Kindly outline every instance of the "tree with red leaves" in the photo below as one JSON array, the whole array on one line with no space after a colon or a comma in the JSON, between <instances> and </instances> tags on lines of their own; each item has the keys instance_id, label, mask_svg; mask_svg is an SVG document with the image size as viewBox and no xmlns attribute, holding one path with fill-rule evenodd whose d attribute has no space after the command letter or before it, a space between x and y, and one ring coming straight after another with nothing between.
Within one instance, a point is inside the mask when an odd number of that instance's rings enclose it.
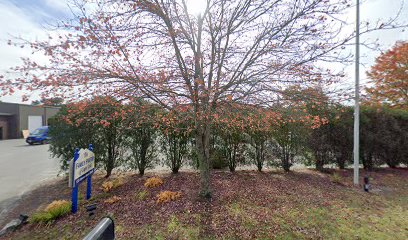
<instances>
[{"instance_id":1,"label":"tree with red leaves","mask_svg":"<svg viewBox=\"0 0 408 240\"><path fill-rule=\"evenodd\" d=\"M190 106L185 105L183 106L179 106L178 108L171 111L162 111L162 114L158 117L157 122L158 127L160 130L162 135L160 141L161 147L165 156L164 163L169 166L172 172L176 174L184 163L185 163L186 157L189 152L189 143L191 139L192 133L192 116L188 113L192 110Z\"/></svg>"},{"instance_id":2,"label":"tree with red leaves","mask_svg":"<svg viewBox=\"0 0 408 240\"><path fill-rule=\"evenodd\" d=\"M266 160L269 144L268 144L272 134L272 129L277 126L277 118L278 114L274 112L269 108L257 108L249 106L247 110L246 117L246 132L250 139L249 144L250 142L251 149L249 149L250 156L256 166L258 171L261 172L263 167Z\"/></svg>"},{"instance_id":3,"label":"tree with red leaves","mask_svg":"<svg viewBox=\"0 0 408 240\"><path fill-rule=\"evenodd\" d=\"M132 169L139 171L139 175L144 176L145 170L153 167L158 154L157 153L158 149L156 146L156 141L158 136L157 119L162 109L158 106L145 101L141 99L130 99L130 101L122 107L126 110L126 119L122 123L125 129L124 133L126 136L125 147L127 147L129 151L126 157L126 165Z\"/></svg>"},{"instance_id":4,"label":"tree with red leaves","mask_svg":"<svg viewBox=\"0 0 408 240\"><path fill-rule=\"evenodd\" d=\"M243 146L245 135L245 129L244 108L238 104L227 104L218 107L217 112L213 115L214 123L213 127L216 137L218 137L218 149L222 157L227 161L230 172L234 172L237 166L238 162L242 161L243 153Z\"/></svg>"},{"instance_id":5,"label":"tree with red leaves","mask_svg":"<svg viewBox=\"0 0 408 240\"><path fill-rule=\"evenodd\" d=\"M67 166L67 162L71 160L73 152L75 148L87 147L91 142L94 146L94 151L97 156L96 161L97 165L104 168L106 172L106 177L110 176L113 170L118 164L118 160L122 158L123 154L123 148L125 141L125 131L126 127L123 123L127 116L123 105L118 101L111 97L94 97L94 98L66 105L55 118L51 121L50 134L53 140L50 146L50 150L54 156L60 157L63 163L62 170Z\"/></svg>"},{"instance_id":6,"label":"tree with red leaves","mask_svg":"<svg viewBox=\"0 0 408 240\"><path fill-rule=\"evenodd\" d=\"M371 81L372 86L366 88L368 101L373 104L385 104L395 108L408 109L408 42L397 42L391 49L377 57L376 62L367 73Z\"/></svg>"}]
</instances>

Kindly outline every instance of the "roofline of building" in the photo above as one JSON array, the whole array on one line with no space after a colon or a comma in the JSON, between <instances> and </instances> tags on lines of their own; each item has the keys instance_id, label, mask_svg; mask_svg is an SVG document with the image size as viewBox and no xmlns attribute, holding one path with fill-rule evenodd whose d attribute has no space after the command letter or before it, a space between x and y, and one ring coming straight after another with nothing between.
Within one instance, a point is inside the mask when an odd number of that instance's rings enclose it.
<instances>
[{"instance_id":1,"label":"roofline of building","mask_svg":"<svg viewBox=\"0 0 408 240\"><path fill-rule=\"evenodd\" d=\"M26 104L16 103L4 102L0 101L0 104L18 105L23 106L37 107L44 108L51 108L60 109L61 107L54 106L42 105L38 105Z\"/></svg>"}]
</instances>

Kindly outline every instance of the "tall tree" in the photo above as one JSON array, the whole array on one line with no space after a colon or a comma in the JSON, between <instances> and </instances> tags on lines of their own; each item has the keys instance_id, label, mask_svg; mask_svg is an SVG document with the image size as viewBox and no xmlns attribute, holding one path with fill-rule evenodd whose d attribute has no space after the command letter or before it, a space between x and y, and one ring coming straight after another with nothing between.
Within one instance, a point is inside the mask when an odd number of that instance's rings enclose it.
<instances>
[{"instance_id":1,"label":"tall tree","mask_svg":"<svg viewBox=\"0 0 408 240\"><path fill-rule=\"evenodd\" d=\"M366 88L368 95L368 100L372 103L386 104L396 108L408 109L408 42L397 42L392 48L379 56L376 60L375 64L367 74L372 79L371 83L374 85Z\"/></svg>"},{"instance_id":2,"label":"tall tree","mask_svg":"<svg viewBox=\"0 0 408 240\"><path fill-rule=\"evenodd\" d=\"M13 69L25 73L24 77L2 81L1 88L4 93L11 93L17 88L43 90L44 95L69 95L77 98L89 96L90 93L109 94L121 99L133 96L147 98L170 110L177 106L187 104L192 106L193 126L201 176L201 196L210 197L210 152L211 116L220 102L239 102L264 105L274 101L283 86L294 83L306 84L331 80L334 74L316 67L316 62L329 61L346 61L339 52L346 45L352 43L355 33L346 31L342 17L351 6L347 0L206 0L206 5L198 15L191 14L188 0L130 0L96 1L74 0L73 10L75 18L59 25L63 30L60 36L52 36L48 41L24 42L36 51L41 51L50 59L46 65L25 58L23 66ZM368 32L380 26L369 25L361 33ZM380 27L387 28L391 25L385 23Z\"/></svg>"}]
</instances>

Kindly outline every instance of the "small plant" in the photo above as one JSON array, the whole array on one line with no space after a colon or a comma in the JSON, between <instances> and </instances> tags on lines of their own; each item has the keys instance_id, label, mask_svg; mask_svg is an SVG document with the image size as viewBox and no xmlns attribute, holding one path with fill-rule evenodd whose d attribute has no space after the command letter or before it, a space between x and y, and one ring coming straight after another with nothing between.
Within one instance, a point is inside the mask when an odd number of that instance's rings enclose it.
<instances>
[{"instance_id":1,"label":"small plant","mask_svg":"<svg viewBox=\"0 0 408 240\"><path fill-rule=\"evenodd\" d=\"M108 181L103 183L101 189L104 190L102 191L106 193L111 191L112 190L114 185L112 181Z\"/></svg>"},{"instance_id":2,"label":"small plant","mask_svg":"<svg viewBox=\"0 0 408 240\"><path fill-rule=\"evenodd\" d=\"M167 229L168 239L202 239L200 238L199 237L199 232L200 232L198 228L193 226L183 224L175 215L171 215L169 219L168 218Z\"/></svg>"},{"instance_id":3,"label":"small plant","mask_svg":"<svg viewBox=\"0 0 408 240\"><path fill-rule=\"evenodd\" d=\"M99 193L92 196L89 200L89 201L93 202L91 201L96 201L96 200L108 198L110 195L111 197L111 194L106 192L101 192L103 193Z\"/></svg>"},{"instance_id":4,"label":"small plant","mask_svg":"<svg viewBox=\"0 0 408 240\"><path fill-rule=\"evenodd\" d=\"M113 180L113 187L114 189L119 187L123 185L124 185L124 181L123 178L119 177L120 178L115 178L117 179Z\"/></svg>"},{"instance_id":5,"label":"small plant","mask_svg":"<svg viewBox=\"0 0 408 240\"><path fill-rule=\"evenodd\" d=\"M58 201L54 201L51 203L43 210L35 213L31 216L29 221L32 223L49 223L59 218L68 214L71 210L71 202L64 200L56 200Z\"/></svg>"},{"instance_id":6,"label":"small plant","mask_svg":"<svg viewBox=\"0 0 408 240\"><path fill-rule=\"evenodd\" d=\"M104 203L111 204L113 204L121 200L121 198L116 196L113 196L104 201Z\"/></svg>"},{"instance_id":7,"label":"small plant","mask_svg":"<svg viewBox=\"0 0 408 240\"><path fill-rule=\"evenodd\" d=\"M340 184L342 182L342 178L338 173L334 173L331 177L331 181L334 183Z\"/></svg>"},{"instance_id":8,"label":"small plant","mask_svg":"<svg viewBox=\"0 0 408 240\"><path fill-rule=\"evenodd\" d=\"M145 190L143 191L141 191L135 194L136 199L140 201L142 201L146 199L149 195L149 192Z\"/></svg>"},{"instance_id":9,"label":"small plant","mask_svg":"<svg viewBox=\"0 0 408 240\"><path fill-rule=\"evenodd\" d=\"M176 232L180 226L180 224L176 216L175 215L171 215L171 216L168 223L167 228L169 232Z\"/></svg>"},{"instance_id":10,"label":"small plant","mask_svg":"<svg viewBox=\"0 0 408 240\"><path fill-rule=\"evenodd\" d=\"M163 191L158 194L157 195L157 203L164 203L176 200L181 197L181 192Z\"/></svg>"},{"instance_id":11,"label":"small plant","mask_svg":"<svg viewBox=\"0 0 408 240\"><path fill-rule=\"evenodd\" d=\"M54 219L52 215L50 213L42 211L43 212L37 212L32 214L29 219L29 222L33 224L38 223L42 223L47 224L53 221Z\"/></svg>"},{"instance_id":12,"label":"small plant","mask_svg":"<svg viewBox=\"0 0 408 240\"><path fill-rule=\"evenodd\" d=\"M152 188L157 187L163 184L163 180L161 178L155 177L150 177L152 178L148 178L144 184L145 187Z\"/></svg>"},{"instance_id":13,"label":"small plant","mask_svg":"<svg viewBox=\"0 0 408 240\"><path fill-rule=\"evenodd\" d=\"M109 192L114 189L123 185L124 183L123 179L121 178L117 178L112 181L107 181L103 183L101 188L105 193Z\"/></svg>"}]
</instances>

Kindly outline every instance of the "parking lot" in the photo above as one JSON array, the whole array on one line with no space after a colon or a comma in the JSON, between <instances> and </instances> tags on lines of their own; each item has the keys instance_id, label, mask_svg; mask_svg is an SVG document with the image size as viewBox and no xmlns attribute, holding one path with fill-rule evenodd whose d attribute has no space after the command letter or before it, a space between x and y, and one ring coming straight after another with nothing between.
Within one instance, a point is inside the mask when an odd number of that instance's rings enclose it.
<instances>
[{"instance_id":1,"label":"parking lot","mask_svg":"<svg viewBox=\"0 0 408 240\"><path fill-rule=\"evenodd\" d=\"M51 157L48 151L49 145L36 145L30 146L22 139L17 139L15 140L8 140L0 141L0 220L7 210L26 192L57 176L59 169L59 160Z\"/></svg>"}]
</instances>

